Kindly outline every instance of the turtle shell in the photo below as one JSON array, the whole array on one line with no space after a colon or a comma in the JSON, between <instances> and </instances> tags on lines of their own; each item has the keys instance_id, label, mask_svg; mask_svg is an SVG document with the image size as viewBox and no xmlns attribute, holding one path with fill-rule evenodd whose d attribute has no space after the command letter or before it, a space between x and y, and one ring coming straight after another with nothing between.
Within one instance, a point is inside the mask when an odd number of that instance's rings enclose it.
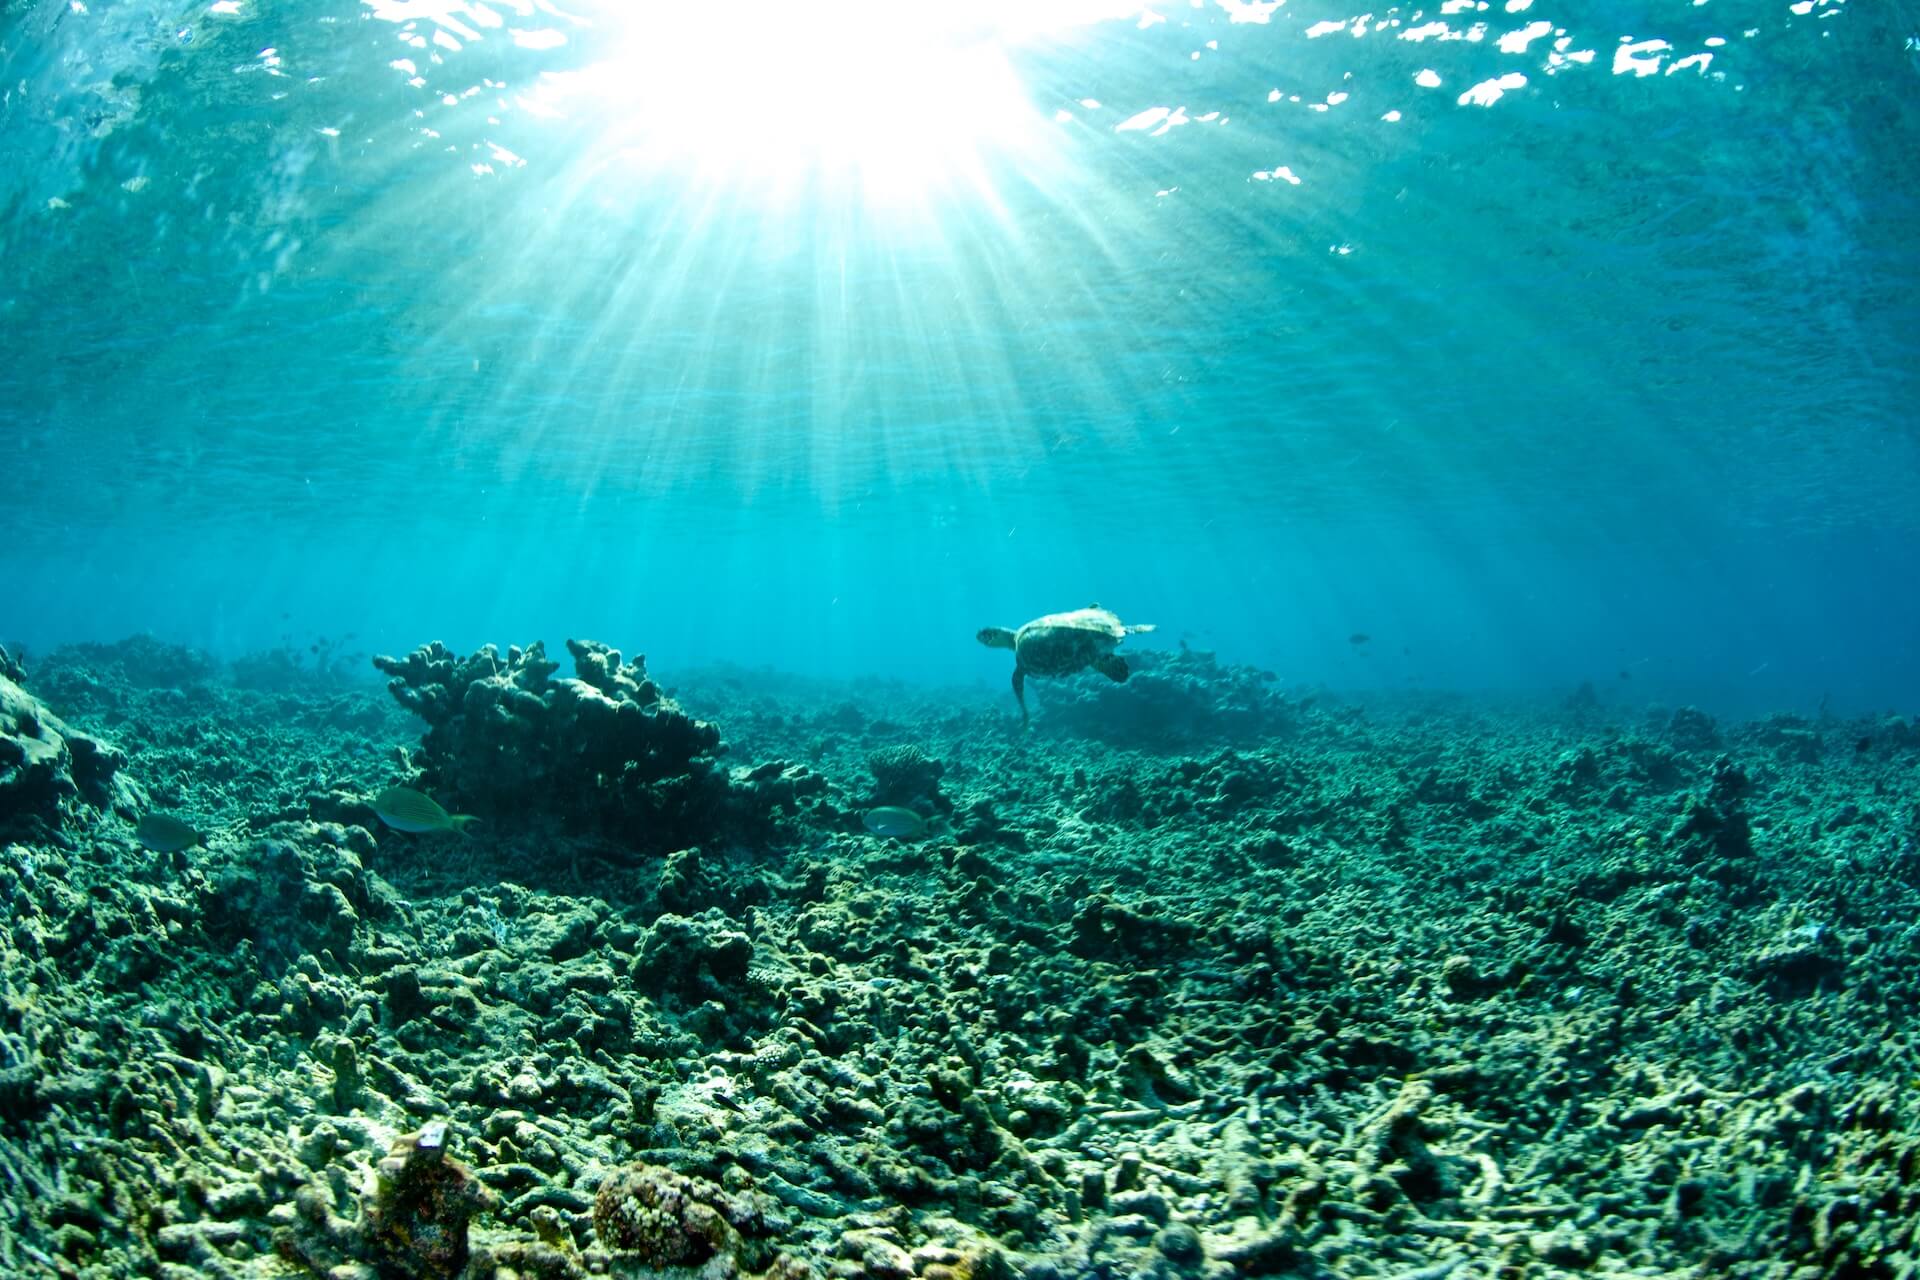
<instances>
[{"instance_id":1,"label":"turtle shell","mask_svg":"<svg viewBox=\"0 0 1920 1280\"><path fill-rule=\"evenodd\" d=\"M1016 632L1015 648L1018 664L1029 673L1046 676L1065 675L1087 668L1096 660L1112 652L1127 632L1116 615L1104 609L1088 608L1044 616L1027 623Z\"/></svg>"}]
</instances>

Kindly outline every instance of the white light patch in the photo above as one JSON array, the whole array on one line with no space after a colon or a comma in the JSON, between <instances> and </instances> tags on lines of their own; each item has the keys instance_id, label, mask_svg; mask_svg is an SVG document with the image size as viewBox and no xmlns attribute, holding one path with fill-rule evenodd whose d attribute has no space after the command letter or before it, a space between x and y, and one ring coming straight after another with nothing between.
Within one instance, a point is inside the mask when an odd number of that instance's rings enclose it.
<instances>
[{"instance_id":1,"label":"white light patch","mask_svg":"<svg viewBox=\"0 0 1920 1280\"><path fill-rule=\"evenodd\" d=\"M1546 21L1534 21L1524 27L1501 36L1498 41L1498 47L1501 52L1511 54L1524 54L1529 44L1551 33L1553 29L1552 24Z\"/></svg>"},{"instance_id":2,"label":"white light patch","mask_svg":"<svg viewBox=\"0 0 1920 1280\"><path fill-rule=\"evenodd\" d=\"M1383 121L1390 122L1399 122L1402 118L1402 114L1399 110L1395 109L1385 113L1380 117Z\"/></svg>"},{"instance_id":3,"label":"white light patch","mask_svg":"<svg viewBox=\"0 0 1920 1280\"><path fill-rule=\"evenodd\" d=\"M1507 93L1526 86L1527 79L1524 74L1513 72L1475 85L1459 96L1458 105L1491 106Z\"/></svg>"},{"instance_id":4,"label":"white light patch","mask_svg":"<svg viewBox=\"0 0 1920 1280\"><path fill-rule=\"evenodd\" d=\"M1140 13L1113 0L1005 0L950 6L856 0L811 5L779 0L740 0L724 5L607 3L594 6L595 48L607 50L602 61L578 72L547 72L532 93L571 117L607 120L607 149L633 167L685 171L780 200L802 193L810 175L841 181L888 203L919 203L933 187L990 186L988 157L1032 157L1051 146L1057 101L1033 103L1010 55L1018 45L1061 29ZM544 0L528 0L560 26L570 31L569 15ZM401 0L363 0L370 5L394 5Z\"/></svg>"},{"instance_id":5,"label":"white light patch","mask_svg":"<svg viewBox=\"0 0 1920 1280\"><path fill-rule=\"evenodd\" d=\"M1307 39L1313 39L1337 33L1347 29L1347 20L1324 20L1313 24L1307 28L1305 34Z\"/></svg>"},{"instance_id":6,"label":"white light patch","mask_svg":"<svg viewBox=\"0 0 1920 1280\"><path fill-rule=\"evenodd\" d=\"M1507 0L1505 7L1507 13L1513 14L1523 12L1532 7L1533 0Z\"/></svg>"},{"instance_id":7,"label":"white light patch","mask_svg":"<svg viewBox=\"0 0 1920 1280\"><path fill-rule=\"evenodd\" d=\"M1267 24L1274 12L1284 4L1286 0L1217 0L1218 4L1228 15L1231 24Z\"/></svg>"},{"instance_id":8,"label":"white light patch","mask_svg":"<svg viewBox=\"0 0 1920 1280\"><path fill-rule=\"evenodd\" d=\"M510 34L514 44L519 47L536 50L546 50L564 46L568 40L565 34L553 28L528 29L510 29Z\"/></svg>"},{"instance_id":9,"label":"white light patch","mask_svg":"<svg viewBox=\"0 0 1920 1280\"><path fill-rule=\"evenodd\" d=\"M1645 77L1659 72L1662 52L1672 48L1669 42L1661 39L1653 39L1635 43L1623 44L1616 51L1612 69L1615 75L1631 73L1637 77Z\"/></svg>"},{"instance_id":10,"label":"white light patch","mask_svg":"<svg viewBox=\"0 0 1920 1280\"><path fill-rule=\"evenodd\" d=\"M1684 69L1696 68L1703 74L1707 71L1712 59L1713 54L1702 52L1683 57L1670 64L1665 73L1670 76Z\"/></svg>"},{"instance_id":11,"label":"white light patch","mask_svg":"<svg viewBox=\"0 0 1920 1280\"><path fill-rule=\"evenodd\" d=\"M1438 73L1430 68L1419 71L1414 78L1416 84L1424 88L1436 88L1441 85L1442 80Z\"/></svg>"},{"instance_id":12,"label":"white light patch","mask_svg":"<svg viewBox=\"0 0 1920 1280\"><path fill-rule=\"evenodd\" d=\"M1153 107L1139 112L1123 121L1114 128L1116 132L1144 131L1154 128L1171 117L1172 109L1165 107Z\"/></svg>"},{"instance_id":13,"label":"white light patch","mask_svg":"<svg viewBox=\"0 0 1920 1280\"><path fill-rule=\"evenodd\" d=\"M1255 171L1251 176L1252 180L1261 182L1282 181L1294 186L1301 186L1302 180L1288 166L1279 166L1271 170Z\"/></svg>"}]
</instances>

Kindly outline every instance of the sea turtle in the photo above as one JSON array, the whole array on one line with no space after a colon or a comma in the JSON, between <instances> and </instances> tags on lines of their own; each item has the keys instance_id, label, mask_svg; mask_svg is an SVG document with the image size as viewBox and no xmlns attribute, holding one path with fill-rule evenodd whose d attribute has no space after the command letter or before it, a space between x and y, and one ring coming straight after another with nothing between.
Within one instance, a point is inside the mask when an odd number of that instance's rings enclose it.
<instances>
[{"instance_id":1,"label":"sea turtle","mask_svg":"<svg viewBox=\"0 0 1920 1280\"><path fill-rule=\"evenodd\" d=\"M1043 616L1020 627L1017 631L996 627L984 628L977 633L978 640L987 647L1013 649L1017 659L1011 682L1025 722L1029 717L1024 698L1024 681L1028 674L1048 677L1065 676L1091 667L1117 682L1125 682L1129 673L1127 665L1113 650L1127 635L1155 630L1152 624L1124 625L1115 614L1095 604L1086 608Z\"/></svg>"}]
</instances>

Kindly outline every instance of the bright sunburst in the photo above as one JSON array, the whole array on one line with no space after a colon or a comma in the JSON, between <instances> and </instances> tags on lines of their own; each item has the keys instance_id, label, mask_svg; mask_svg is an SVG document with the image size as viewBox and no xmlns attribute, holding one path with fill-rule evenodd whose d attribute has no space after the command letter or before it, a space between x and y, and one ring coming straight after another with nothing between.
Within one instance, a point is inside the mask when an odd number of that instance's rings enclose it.
<instances>
[{"instance_id":1,"label":"bright sunburst","mask_svg":"<svg viewBox=\"0 0 1920 1280\"><path fill-rule=\"evenodd\" d=\"M398 182L356 223L355 252L383 253L421 226L459 228L459 264L434 263L441 289L410 302L404 327L421 353L453 352L474 378L475 398L451 397L434 422L451 446L483 434L511 480L524 470L562 475L584 506L601 494L682 495L700 476L725 476L730 500L800 498L837 511L932 476L983 489L993 471L1037 467L1069 436L1131 436L1143 367L1071 337L1103 328L1127 246L1152 197L1115 200L1104 166L1088 163L1089 130L1035 63L1074 61L1095 27L1138 11L1114 0L989 0L948 6L870 1L667 3L597 0L568 16L529 0L488 29L463 0L368 0L408 48L392 65L439 105L423 104L410 131L420 151L463 159L428 181ZM1004 336L1033 322L1067 335L1019 368Z\"/></svg>"},{"instance_id":2,"label":"bright sunburst","mask_svg":"<svg viewBox=\"0 0 1920 1280\"><path fill-rule=\"evenodd\" d=\"M631 164L700 185L722 185L784 202L821 186L879 205L926 205L947 192L994 196L993 168L1006 164L1031 175L1044 167L1051 120L1030 99L1009 54L1018 44L1129 10L1108 0L1006 0L950 6L865 0L810 4L763 0L724 3L612 5L596 17L596 43L608 53L583 70L546 76L536 98L542 106L572 116L597 113L605 120L605 142Z\"/></svg>"}]
</instances>

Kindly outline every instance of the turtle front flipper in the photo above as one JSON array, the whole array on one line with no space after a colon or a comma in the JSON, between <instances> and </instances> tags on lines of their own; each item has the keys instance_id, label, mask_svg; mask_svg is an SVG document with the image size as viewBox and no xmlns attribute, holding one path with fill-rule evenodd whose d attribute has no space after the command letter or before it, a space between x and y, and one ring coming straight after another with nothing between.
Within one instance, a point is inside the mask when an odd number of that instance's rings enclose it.
<instances>
[{"instance_id":1,"label":"turtle front flipper","mask_svg":"<svg viewBox=\"0 0 1920 1280\"><path fill-rule=\"evenodd\" d=\"M1023 725L1030 723L1030 715L1024 699L1024 685L1025 673L1024 668L1016 665L1012 677L1012 687L1022 712Z\"/></svg>"},{"instance_id":2,"label":"turtle front flipper","mask_svg":"<svg viewBox=\"0 0 1920 1280\"><path fill-rule=\"evenodd\" d=\"M1116 655L1109 654L1094 660L1092 666L1115 682L1125 682L1130 674L1125 660Z\"/></svg>"},{"instance_id":3,"label":"turtle front flipper","mask_svg":"<svg viewBox=\"0 0 1920 1280\"><path fill-rule=\"evenodd\" d=\"M1016 633L1009 629L997 627L986 627L977 632L977 640L984 645L994 648L1012 649L1016 647Z\"/></svg>"}]
</instances>

